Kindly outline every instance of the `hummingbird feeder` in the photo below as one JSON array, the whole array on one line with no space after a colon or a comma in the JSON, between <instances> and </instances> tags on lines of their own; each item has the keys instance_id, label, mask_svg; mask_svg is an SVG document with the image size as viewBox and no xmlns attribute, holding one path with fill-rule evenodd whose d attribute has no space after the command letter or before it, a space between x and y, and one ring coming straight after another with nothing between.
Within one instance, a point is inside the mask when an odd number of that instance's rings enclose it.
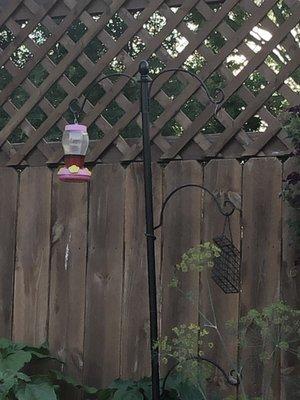
<instances>
[{"instance_id":1,"label":"hummingbird feeder","mask_svg":"<svg viewBox=\"0 0 300 400\"><path fill-rule=\"evenodd\" d=\"M64 151L64 158L65 166L60 169L58 173L58 176L61 181L68 182L88 182L91 177L91 173L84 165L85 156L89 145L89 139L86 126L75 123L75 124L66 125L62 140L62 144Z\"/></svg>"}]
</instances>

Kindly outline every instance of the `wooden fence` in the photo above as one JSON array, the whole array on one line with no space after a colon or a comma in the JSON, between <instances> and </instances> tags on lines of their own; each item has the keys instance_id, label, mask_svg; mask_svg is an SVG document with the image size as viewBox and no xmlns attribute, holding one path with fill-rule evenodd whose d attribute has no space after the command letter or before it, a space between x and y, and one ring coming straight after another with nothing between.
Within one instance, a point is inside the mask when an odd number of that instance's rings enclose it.
<instances>
[{"instance_id":1,"label":"wooden fence","mask_svg":"<svg viewBox=\"0 0 300 400\"><path fill-rule=\"evenodd\" d=\"M217 114L194 79L178 73L163 74L153 85L153 109L158 110L151 127L156 219L163 199L176 186L186 183L202 183L212 191L233 192L241 195L243 208L232 217L234 242L242 251L242 292L238 295L225 295L212 283L212 293L218 323L221 329L226 320L239 317L252 307L261 307L281 298L299 307L299 252L287 222L294 213L280 197L283 177L297 168L290 141L280 124L278 100L283 107L299 104L300 59L299 38L300 5L298 0L185 0L111 0L0 0L0 239L0 335L37 344L48 339L52 351L66 361L67 372L92 385L105 385L117 377L137 377L149 374L148 302L145 257L143 181L142 177L139 102L126 78L94 82L117 68L136 78L140 60L150 59L152 73L168 68L186 68L199 74L212 90L222 87L226 96L222 108ZM189 277L183 284L187 290L197 290L200 306L193 307L177 297L168 286L173 267L187 249L220 233L222 220L210 198L195 189L179 192L169 205L156 244L160 294L160 330L166 335L175 324L198 320L198 307L211 318L208 287L203 277ZM59 140L66 123L70 122L69 102L77 97L82 102L88 88L95 89L94 97L88 97L82 122L88 125L92 140L87 159L93 166L93 179L90 186L58 183L55 167L61 162L62 152ZM266 370L259 368L257 359L246 360L246 354L238 354L236 337L224 336L229 356L225 354L223 346L216 345L211 355L227 369L238 360L245 364L244 375L245 385L255 397L265 384ZM291 400L294 394L286 384L287 379L300 371L294 358L282 357L274 387L274 399ZM222 44L216 49L210 44L216 36ZM248 130L250 120L258 121L257 129ZM155 28L148 28L156 18L161 22ZM258 78L259 87L248 83ZM239 69L231 68L238 59ZM114 23L122 30L114 32Z\"/></svg>"},{"instance_id":2,"label":"wooden fence","mask_svg":"<svg viewBox=\"0 0 300 400\"><path fill-rule=\"evenodd\" d=\"M91 127L97 138L88 157L91 162L133 161L139 158L141 151L141 140L131 138L131 131L140 132L139 100L123 93L129 79L121 78L114 82L108 79L97 86L94 81L116 67L132 76L136 76L139 62L145 58L154 62L153 72L168 68L192 68L207 83L212 81L223 87L225 95L224 107L214 117L214 107L208 103L199 85L193 78L174 72L162 75L153 86L153 97L158 111L151 130L155 159L168 160L178 157L185 159L202 159L220 157L240 157L291 154L292 148L271 104L279 98L284 106L299 104L299 34L300 6L298 0L229 0L225 1L203 0L170 1L116 0L108 2L85 0L0 0L1 49L0 138L0 164L10 166L55 164L61 160L62 154L60 147L50 142L52 137L59 139L69 116L67 111L70 101L81 96L91 84L97 89L100 101L95 105L91 99L86 105L83 122ZM174 99L165 86L169 79L180 89ZM246 132L250 118L260 121L258 131ZM164 132L169 123L173 128L176 137L167 138ZM215 124L222 134L213 133L205 134L210 124ZM217 49L210 45L213 37L218 37L221 43ZM260 79L260 85L253 89L249 84L255 77ZM151 30L149 26L156 17L161 22ZM234 111L229 108L232 101L238 101L239 105ZM186 105L195 107L192 114L186 112ZM238 70L229 66L239 59ZM114 30L114 24L122 26L117 34ZM192 66L195 56L199 65ZM191 19L191 12L198 18ZM234 15L240 15L237 23ZM76 80L72 74L76 70Z\"/></svg>"},{"instance_id":3,"label":"wooden fence","mask_svg":"<svg viewBox=\"0 0 300 400\"><path fill-rule=\"evenodd\" d=\"M149 374L148 298L144 228L144 201L142 167L141 163L133 163L125 169L119 164L94 166L91 186L58 183L56 172L46 167L29 167L20 172L4 167L0 168L0 232L1 240L0 263L0 335L37 344L48 339L52 351L67 362L67 371L76 377L96 386L108 384L114 377L137 377ZM242 249L242 290L240 294L225 295L211 280L212 295L219 329L223 329L226 321L237 317L253 307L261 308L280 298L295 306L299 303L299 275L297 269L299 250L286 221L292 216L292 210L280 197L283 176L295 169L295 158L282 162L276 158L254 158L244 163L233 160L212 160L205 166L196 161L173 161L166 166L154 165L155 206L156 221L165 196L178 185L188 183L203 184L212 191L223 192L231 191L242 195L242 208L232 216L232 228L235 245ZM177 194L167 207L163 226L158 233L156 248L160 302L160 322L162 334L168 334L173 325L198 321L198 307L181 298L168 286L174 266L187 249L220 233L223 221L211 199L196 189L188 189ZM257 395L264 383L264 371L259 366L258 360L237 354L237 337L224 335L228 355L217 341L211 355L227 369L234 365L239 357L245 366L244 373L245 384L253 395ZM200 310L212 319L207 283L203 277L191 276L184 281L184 289L198 292ZM281 369L290 375L281 374L274 388L274 399L292 399L292 393L285 387L285 379L298 374L295 359L282 357Z\"/></svg>"}]
</instances>

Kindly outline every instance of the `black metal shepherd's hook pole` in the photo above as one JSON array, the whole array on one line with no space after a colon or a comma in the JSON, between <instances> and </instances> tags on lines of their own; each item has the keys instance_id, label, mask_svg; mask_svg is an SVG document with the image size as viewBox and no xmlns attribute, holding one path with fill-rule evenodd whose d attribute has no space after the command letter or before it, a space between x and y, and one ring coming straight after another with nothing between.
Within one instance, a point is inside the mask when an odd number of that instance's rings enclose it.
<instances>
[{"instance_id":1,"label":"black metal shepherd's hook pole","mask_svg":"<svg viewBox=\"0 0 300 400\"><path fill-rule=\"evenodd\" d=\"M145 201L146 228L147 252L148 274L149 303L150 315L150 331L151 353L151 358L152 396L153 400L160 400L159 358L158 349L154 346L158 339L157 297L156 282L155 253L155 238L154 231L153 208L153 192L152 177L151 154L151 147L149 131L150 131L149 106L149 85L151 81L149 74L149 67L147 61L142 61L139 66L141 91L141 108L142 120L143 142L143 155L144 177Z\"/></svg>"},{"instance_id":2,"label":"black metal shepherd's hook pole","mask_svg":"<svg viewBox=\"0 0 300 400\"><path fill-rule=\"evenodd\" d=\"M147 247L148 283L149 294L150 326L151 360L152 394L152 400L161 400L159 369L159 351L156 345L158 338L157 292L156 285L155 248L155 240L156 238L154 233L158 226L154 227L153 206L153 191L152 176L151 153L150 128L150 120L149 115L150 109L149 105L150 99L150 92L154 81L160 74L151 80L149 76L149 66L147 61L141 61L139 67L141 91L141 104L143 147L144 182L145 198L146 234ZM211 97L207 88L202 80L193 74L201 84L212 103L216 104L216 112L224 97L222 90L218 90L218 93L222 95L218 101ZM199 185L188 184L178 188L167 197L161 212L160 222L159 227L162 223L162 215L166 204L172 195L179 190L187 187ZM228 215L231 215L235 208L230 201L226 201L233 206ZM217 203L216 197L205 188L201 186L201 188L209 192ZM226 212L223 213L218 203L218 207L223 216ZM178 69L178 71L189 73L188 71ZM163 71L163 73L167 72L176 71L175 70ZM213 365L215 363L209 360ZM164 387L162 394L164 396Z\"/></svg>"},{"instance_id":3,"label":"black metal shepherd's hook pole","mask_svg":"<svg viewBox=\"0 0 300 400\"><path fill-rule=\"evenodd\" d=\"M155 230L161 226L163 222L163 213L168 202L172 196L180 190L189 187L197 187L209 193L217 204L219 211L225 216L230 216L236 207L228 200L224 204L231 207L226 210L222 210L215 196L207 189L203 186L191 183L178 187L170 193L164 201L160 216L159 225L154 226L153 207L153 194L151 152L149 106L151 89L154 82L161 74L173 72L179 72L188 74L194 77L199 82L206 93L209 100L216 106L215 111L216 113L224 99L224 94L221 89L215 90L216 97L211 96L208 89L203 81L195 74L183 69L171 69L163 71L155 76L152 81L149 75L149 66L147 61L141 61L139 66L140 80L140 107L142 118L143 156L144 178L145 202L146 231L147 249L148 284L149 296L150 324L151 362L152 392L152 400L161 400L164 396L166 381L174 369L170 370L163 382L162 393L160 389L159 364L159 351L156 345L158 340L158 323L157 300L156 278L155 255ZM71 102L69 109L73 113L76 124L83 112L87 97L78 111L77 108L77 99ZM134 82L135 79L125 73L115 73L101 78L97 82L117 76L120 77L125 77ZM225 371L213 361L202 357L201 360L209 362L217 367L223 374L226 377ZM227 382L233 385L238 385L238 381L233 379L231 375L227 378Z\"/></svg>"}]
</instances>

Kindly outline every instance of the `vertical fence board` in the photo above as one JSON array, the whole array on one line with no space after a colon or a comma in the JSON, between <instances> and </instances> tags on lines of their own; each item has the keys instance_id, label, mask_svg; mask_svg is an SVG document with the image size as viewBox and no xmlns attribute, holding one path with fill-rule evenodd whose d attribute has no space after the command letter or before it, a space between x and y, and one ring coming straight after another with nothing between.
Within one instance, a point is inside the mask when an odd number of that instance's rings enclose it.
<instances>
[{"instance_id":1,"label":"vertical fence board","mask_svg":"<svg viewBox=\"0 0 300 400\"><path fill-rule=\"evenodd\" d=\"M52 205L51 269L50 286L50 307L49 330L49 342L51 351L66 363L66 372L80 381L82 380L83 362L84 321L85 305L86 246L87 237L87 188L85 184L61 183L55 175L53 180ZM76 395L72 392L72 398L79 398L81 394Z\"/></svg>"},{"instance_id":2,"label":"vertical fence board","mask_svg":"<svg viewBox=\"0 0 300 400\"><path fill-rule=\"evenodd\" d=\"M185 293L189 292L193 293L193 302L189 301L185 297L180 295L176 289L168 287L173 275L175 265L179 263L184 252L201 242L201 237L202 192L197 188L185 188L175 194L166 207L164 215L162 230L163 245L162 248L162 270L161 274L162 288L162 336L172 336L171 329L180 324L198 323L198 315L199 276L198 273L189 273L185 276L180 275L181 283L181 288ZM203 172L201 165L195 161L182 162L176 161L168 164L164 171L163 185L164 199L173 190L178 186L191 183L196 184L202 184Z\"/></svg>"},{"instance_id":3,"label":"vertical fence board","mask_svg":"<svg viewBox=\"0 0 300 400\"><path fill-rule=\"evenodd\" d=\"M19 204L17 226L17 238L16 257L14 303L13 330L13 337L15 340L22 341L38 345L45 341L47 337L49 273L50 233L51 207L51 187L52 173L48 168L42 167L40 168L29 168L22 172L20 178L20 185Z\"/></svg>"},{"instance_id":4,"label":"vertical fence board","mask_svg":"<svg viewBox=\"0 0 300 400\"><path fill-rule=\"evenodd\" d=\"M90 207L88 212L87 187L83 185L59 184L49 169L32 167L25 169L21 174L18 187L18 173L6 167L0 170L0 204L2 211L0 217L0 335L35 344L39 344L47 339L47 328L51 349L67 362L67 372L79 379L84 375L86 383L97 386L105 386L120 375L124 378L137 378L150 374L149 323L144 205L143 169L141 163L133 163L125 170L119 165L98 165L94 168L90 194ZM242 222L237 211L232 218L232 228L235 246L239 244L241 223L243 227L242 254L242 292L240 296L240 316L252 308L262 309L280 297L294 307L299 307L299 247L293 237L287 222L290 218L297 218L298 211L281 202L279 195L282 189L282 164L275 158L259 158L246 161L241 178L241 165L236 160L212 160L204 169L203 183L208 189L243 193ZM162 231L157 233L156 250L158 280L162 291L161 312L162 335L169 335L172 327L181 323L197 322L199 309L211 318L208 288L202 276L200 283L197 275L184 278L183 290L196 292L199 297L195 306L179 296L176 290L168 287L174 267L186 250L220 233L223 227L223 220L209 196L205 195L202 209L203 192L197 189L188 188L176 193L166 208ZM158 165L153 166L155 223L158 222L162 201L174 188L187 183L202 184L203 170L197 161L173 161L162 170ZM262 367L252 349L240 351L240 362L243 367L243 386L248 396L260 396L267 388L268 367ZM278 368L271 392L275 400L296 399L297 393L289 381L300 373L296 358L283 354L281 380ZM212 281L211 286L216 316L221 330L226 320L235 318L238 313L238 295L225 295ZM229 357L215 339L211 356L227 370L237 356L235 337L223 336ZM283 176L299 169L298 159L292 158L284 163ZM223 391L227 396L234 391ZM52 239L51 234L51 208L52 212ZM48 267L51 258L51 275ZM86 255L88 259L86 272Z\"/></svg>"},{"instance_id":5,"label":"vertical fence board","mask_svg":"<svg viewBox=\"0 0 300 400\"><path fill-rule=\"evenodd\" d=\"M281 247L281 202L280 195L282 184L282 164L275 158L251 159L245 164L243 174L243 217L244 235L243 240L242 279L243 283L241 297L241 316L253 308L260 310L264 307L279 299L280 291ZM273 398L277 400L280 396L280 379L278 375L271 386L268 377L271 371L269 366L263 367L256 353L250 348L241 352L241 363L244 367L243 372L243 386L248 396L266 396L269 389L273 394ZM255 341L252 345L259 349L259 342Z\"/></svg>"},{"instance_id":6,"label":"vertical fence board","mask_svg":"<svg viewBox=\"0 0 300 400\"><path fill-rule=\"evenodd\" d=\"M0 236L1 240L0 253L0 337L11 337L12 314L13 304L13 287L15 248L15 240L18 188L18 174L14 170L6 168L0 168Z\"/></svg>"},{"instance_id":7,"label":"vertical fence board","mask_svg":"<svg viewBox=\"0 0 300 400\"><path fill-rule=\"evenodd\" d=\"M146 376L150 374L149 304L148 295L146 251L145 226L144 193L143 168L141 164L131 164L126 171L126 188L125 211L125 260L122 323L121 358L121 376L135 378ZM161 168L156 165L153 168L154 200L155 220L158 220L158 213L161 207ZM157 273L160 268L159 252L156 253L157 269ZM160 247L159 237L156 241L156 249Z\"/></svg>"},{"instance_id":8,"label":"vertical fence board","mask_svg":"<svg viewBox=\"0 0 300 400\"><path fill-rule=\"evenodd\" d=\"M239 294L225 294L210 278L210 270L201 275L200 308L202 312L218 329L210 329L210 333L208 340L214 342L214 347L211 352L210 357L215 360L227 371L229 371L237 366L237 340L235 335L226 331L226 322L230 320L238 321ZM242 166L235 160L212 160L204 169L204 186L213 193L217 194L232 192L241 196L241 190ZM225 218L219 211L211 196L205 193L204 200L203 241L211 241L215 236L222 234ZM237 209L234 214L230 217L230 221L234 244L238 249L240 246L240 213ZM235 392L235 388L229 388L226 386L223 378L219 379L214 379L214 387L218 386L223 395L233 395ZM229 237L229 233L226 229L226 236ZM222 334L222 339L218 336Z\"/></svg>"},{"instance_id":9,"label":"vertical fence board","mask_svg":"<svg viewBox=\"0 0 300 400\"><path fill-rule=\"evenodd\" d=\"M121 166L117 165L98 165L93 170L93 179L90 192L88 266L87 277L87 301L85 331L85 380L87 384L103 387L119 376L120 333L122 296L124 239L123 235L124 217L125 175L124 170Z\"/></svg>"},{"instance_id":10,"label":"vertical fence board","mask_svg":"<svg viewBox=\"0 0 300 400\"><path fill-rule=\"evenodd\" d=\"M299 235L298 238L293 227L290 226L290 222L300 221L300 213L299 209L291 207L287 201L283 201L283 212L282 251L283 251L282 258L281 294L281 298L292 307L298 309L300 308L300 256ZM284 352L282 358L282 364L281 369L282 373L281 388L281 400L296 400L299 395L299 388L297 388L300 372L300 363L296 356L290 353ZM294 157L286 161L283 168L283 175L284 179L291 173L299 170L299 158Z\"/></svg>"}]
</instances>

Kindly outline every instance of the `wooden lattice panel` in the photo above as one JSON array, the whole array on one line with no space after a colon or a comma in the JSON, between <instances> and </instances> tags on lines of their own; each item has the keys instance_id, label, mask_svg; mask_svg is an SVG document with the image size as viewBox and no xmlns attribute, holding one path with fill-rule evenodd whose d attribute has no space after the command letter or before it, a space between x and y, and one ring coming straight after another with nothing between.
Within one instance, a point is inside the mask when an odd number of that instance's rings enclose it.
<instances>
[{"instance_id":1,"label":"wooden lattice panel","mask_svg":"<svg viewBox=\"0 0 300 400\"><path fill-rule=\"evenodd\" d=\"M141 123L137 90L125 77L96 83L97 78L118 70L135 78L140 60L149 59L152 74L168 68L186 68L199 74L212 91L221 86L226 94L222 109L214 116L215 107L209 103L203 91L192 77L174 72L160 76L153 85L153 110L151 136L155 158L165 160L176 158L197 159L220 157L245 157L259 155L284 155L292 153L292 148L278 118L279 109L300 103L300 5L298 0L229 0L222 2L196 0L176 1L153 0L149 2L134 0L116 0L109 3L87 0L33 0L15 1L1 0L0 5L0 73L0 164L14 166L24 164L39 165L47 163L56 164L62 159L62 150L52 139L59 140L65 126L72 118L68 110L69 103L76 98L83 102L83 93L89 93L82 121L89 126L93 141L87 161L128 162L139 159L141 152Z\"/></svg>"}]
</instances>

